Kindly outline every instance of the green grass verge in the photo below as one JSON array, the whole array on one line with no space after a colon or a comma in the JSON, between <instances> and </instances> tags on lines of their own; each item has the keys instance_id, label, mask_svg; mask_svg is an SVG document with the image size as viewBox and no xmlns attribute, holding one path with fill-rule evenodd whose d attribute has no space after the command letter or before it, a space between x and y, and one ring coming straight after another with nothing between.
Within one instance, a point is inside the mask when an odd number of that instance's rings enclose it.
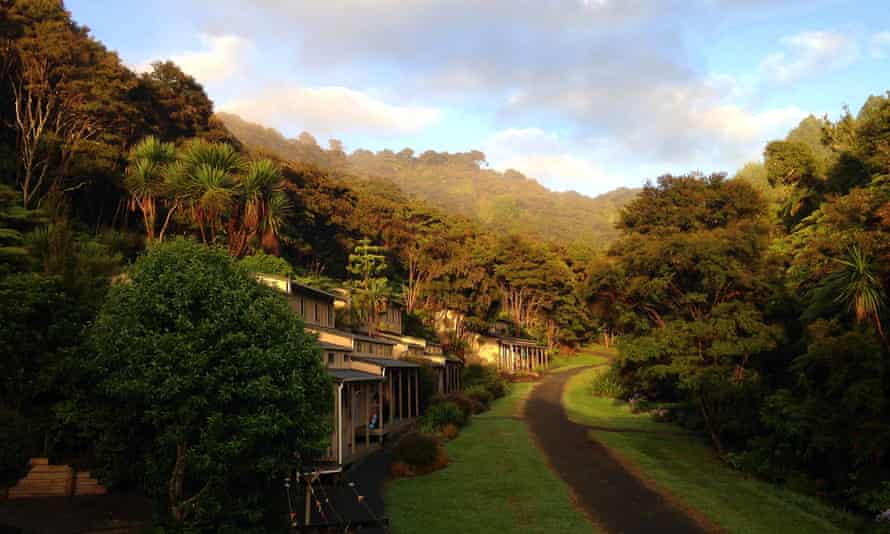
<instances>
[{"instance_id":1,"label":"green grass verge","mask_svg":"<svg viewBox=\"0 0 890 534\"><path fill-rule=\"evenodd\" d=\"M796 493L746 475L730 468L720 461L710 446L695 435L672 435L625 432L591 431L591 438L599 441L658 488L667 492L727 531L735 533L749 533L848 532L857 525L856 519L814 498ZM566 386L563 401L572 420L607 427L630 428L651 431L678 430L677 426L652 422L648 416L631 414L625 403L591 397L589 391L590 383L598 370L591 369L573 377Z\"/></svg>"},{"instance_id":2,"label":"green grass verge","mask_svg":"<svg viewBox=\"0 0 890 534\"><path fill-rule=\"evenodd\" d=\"M404 534L419 532L429 534L462 532L535 533L589 533L595 530L581 512L574 508L568 487L550 471L543 456L534 444L524 422L511 417L520 416L521 404L534 384L513 384L508 396L495 402L490 411L474 417L458 438L447 445L451 465L443 470L421 477L397 480L388 484L385 492L386 512L390 518L393 532Z\"/></svg>"},{"instance_id":3,"label":"green grass verge","mask_svg":"<svg viewBox=\"0 0 890 534\"><path fill-rule=\"evenodd\" d=\"M631 412L626 402L621 400L593 396L590 391L590 383L596 375L605 371L605 367L581 371L567 382L563 395L563 403L570 419L578 423L593 426L654 431L682 432L681 428L674 425L654 422L649 414L635 414Z\"/></svg>"},{"instance_id":4,"label":"green grass verge","mask_svg":"<svg viewBox=\"0 0 890 534\"><path fill-rule=\"evenodd\" d=\"M576 355L568 356L556 356L551 360L550 371L562 371L586 366L597 365L601 365L609 363L609 357L617 357L618 353L614 347L607 348L602 345L592 345L582 348Z\"/></svg>"}]
</instances>

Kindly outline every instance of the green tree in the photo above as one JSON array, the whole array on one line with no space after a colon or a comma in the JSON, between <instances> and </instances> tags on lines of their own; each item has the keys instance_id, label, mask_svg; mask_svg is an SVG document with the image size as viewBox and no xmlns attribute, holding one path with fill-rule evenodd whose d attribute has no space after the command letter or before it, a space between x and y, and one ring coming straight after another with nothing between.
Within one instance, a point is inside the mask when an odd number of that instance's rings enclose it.
<instances>
[{"instance_id":1,"label":"green tree","mask_svg":"<svg viewBox=\"0 0 890 534\"><path fill-rule=\"evenodd\" d=\"M157 211L159 202L163 201L166 195L175 196L175 192L171 191L170 176L171 167L176 160L176 151L173 143L165 143L150 135L138 143L131 151L129 157L129 164L124 184L130 194L130 207L133 211L138 208L142 215L148 244L155 241ZM167 227L177 205L174 200L171 205L157 238L162 241Z\"/></svg>"},{"instance_id":2,"label":"green tree","mask_svg":"<svg viewBox=\"0 0 890 534\"><path fill-rule=\"evenodd\" d=\"M627 235L609 251L625 280L617 284L621 296L607 296L607 300L618 301L641 316L620 346L619 366L630 390L658 398L693 402L718 452L725 452L723 437L733 422L733 408L738 396L759 379L754 360L775 346L778 331L766 323L759 305L766 296L768 267L765 257L768 228L762 219L765 206L762 198L748 183L726 180L720 175L705 176L661 177L656 185L648 185L637 199L628 205L621 223ZM601 278L597 285L606 291L615 291L613 279Z\"/></svg>"},{"instance_id":3,"label":"green tree","mask_svg":"<svg viewBox=\"0 0 890 534\"><path fill-rule=\"evenodd\" d=\"M84 354L85 379L92 386L84 389L79 412L82 426L94 436L103 475L111 483L140 480L152 496L166 505L174 522L213 531L223 522L235 527L255 526L262 517L265 493L274 479L323 450L328 434L331 387L314 341L282 297L255 282L222 251L181 239L156 244L132 266L128 282L115 285L90 332L89 350Z\"/></svg>"},{"instance_id":4,"label":"green tree","mask_svg":"<svg viewBox=\"0 0 890 534\"><path fill-rule=\"evenodd\" d=\"M376 331L380 313L384 310L388 299L391 297L386 276L387 265L382 247L372 245L369 239L362 239L349 257L348 272L354 277L351 286L353 291L352 298L352 305L357 315L357 320L367 328L368 335L373 335Z\"/></svg>"}]
</instances>

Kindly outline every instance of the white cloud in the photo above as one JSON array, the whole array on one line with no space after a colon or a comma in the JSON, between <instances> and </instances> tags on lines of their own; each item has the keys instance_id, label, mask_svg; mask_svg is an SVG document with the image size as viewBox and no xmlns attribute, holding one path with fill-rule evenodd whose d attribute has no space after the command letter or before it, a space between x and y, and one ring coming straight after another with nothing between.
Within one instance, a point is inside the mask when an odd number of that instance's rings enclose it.
<instances>
[{"instance_id":1,"label":"white cloud","mask_svg":"<svg viewBox=\"0 0 890 534\"><path fill-rule=\"evenodd\" d=\"M418 105L400 105L390 104L359 91L339 86L312 88L292 86L264 90L250 96L222 104L219 109L237 114L249 120L289 130L296 127L321 135L335 135L353 132L373 132L378 135L418 132L438 122L442 116L442 111L436 108Z\"/></svg>"},{"instance_id":2,"label":"white cloud","mask_svg":"<svg viewBox=\"0 0 890 534\"><path fill-rule=\"evenodd\" d=\"M876 59L883 59L886 55L887 50L890 50L890 31L884 31L872 35L871 40L871 50L872 56Z\"/></svg>"},{"instance_id":3,"label":"white cloud","mask_svg":"<svg viewBox=\"0 0 890 534\"><path fill-rule=\"evenodd\" d=\"M484 145L484 152L491 167L498 170L514 169L537 180L550 189L562 191L573 190L591 195L599 194L626 185L621 177L609 173L591 158L579 155L581 148L571 144L554 133L550 133L538 128L513 128L498 132L487 139Z\"/></svg>"},{"instance_id":4,"label":"white cloud","mask_svg":"<svg viewBox=\"0 0 890 534\"><path fill-rule=\"evenodd\" d=\"M142 63L134 68L139 72L144 72L150 70L150 64L159 59L169 59L202 84L207 84L225 81L244 71L247 61L247 57L254 48L252 41L236 35L221 35L199 34L199 39L201 46L200 50L183 52L164 58L156 58Z\"/></svg>"},{"instance_id":5,"label":"white cloud","mask_svg":"<svg viewBox=\"0 0 890 534\"><path fill-rule=\"evenodd\" d=\"M830 69L847 65L856 60L859 54L859 49L855 40L842 33L830 31L814 31L801 33L781 39L785 49L769 55L761 63L760 67L763 74L772 80L782 83L790 83Z\"/></svg>"}]
</instances>

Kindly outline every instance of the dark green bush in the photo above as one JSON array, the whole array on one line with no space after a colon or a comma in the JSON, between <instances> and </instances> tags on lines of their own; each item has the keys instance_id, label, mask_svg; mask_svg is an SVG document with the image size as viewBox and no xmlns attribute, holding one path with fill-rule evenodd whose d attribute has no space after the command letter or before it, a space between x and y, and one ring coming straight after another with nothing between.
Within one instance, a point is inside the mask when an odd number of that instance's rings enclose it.
<instances>
[{"instance_id":1,"label":"dark green bush","mask_svg":"<svg viewBox=\"0 0 890 534\"><path fill-rule=\"evenodd\" d=\"M462 384L465 389L472 388L476 386L483 386L489 391L493 399L501 398L506 395L507 389L507 385L504 379L497 373L495 369L479 364L470 364L463 369L462 376Z\"/></svg>"},{"instance_id":2,"label":"dark green bush","mask_svg":"<svg viewBox=\"0 0 890 534\"><path fill-rule=\"evenodd\" d=\"M10 486L27 473L28 459L34 453L40 450L39 443L44 433L36 433L29 421L12 411L0 410L0 488Z\"/></svg>"},{"instance_id":3,"label":"dark green bush","mask_svg":"<svg viewBox=\"0 0 890 534\"><path fill-rule=\"evenodd\" d=\"M625 396L625 391L622 385L616 368L610 367L607 371L597 374L591 384L591 391L593 395L598 397L619 398Z\"/></svg>"},{"instance_id":4,"label":"dark green bush","mask_svg":"<svg viewBox=\"0 0 890 534\"><path fill-rule=\"evenodd\" d=\"M488 409L493 399L493 395L486 386L481 384L479 385L475 385L465 389L466 396L480 404L483 409L483 411Z\"/></svg>"},{"instance_id":5,"label":"dark green bush","mask_svg":"<svg viewBox=\"0 0 890 534\"><path fill-rule=\"evenodd\" d=\"M431 466L435 464L437 459L439 445L438 441L434 436L417 432L413 432L404 436L395 447L393 451L393 462L401 462L416 470Z\"/></svg>"},{"instance_id":6,"label":"dark green bush","mask_svg":"<svg viewBox=\"0 0 890 534\"><path fill-rule=\"evenodd\" d=\"M432 429L436 431L449 424L455 425L460 427L467 423L467 417L464 413L454 402L446 401L430 406L427 410L425 414L421 419L420 423L422 427Z\"/></svg>"},{"instance_id":7,"label":"dark green bush","mask_svg":"<svg viewBox=\"0 0 890 534\"><path fill-rule=\"evenodd\" d=\"M462 392L458 391L450 393L446 398L446 400L455 404L464 414L467 419L474 414L483 411L483 407L476 401L470 398Z\"/></svg>"}]
</instances>

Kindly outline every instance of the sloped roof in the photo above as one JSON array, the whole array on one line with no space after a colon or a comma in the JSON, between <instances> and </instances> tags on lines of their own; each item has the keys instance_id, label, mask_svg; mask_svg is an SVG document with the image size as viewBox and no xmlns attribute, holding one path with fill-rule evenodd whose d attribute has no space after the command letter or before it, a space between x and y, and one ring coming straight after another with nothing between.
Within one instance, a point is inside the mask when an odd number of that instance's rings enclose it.
<instances>
[{"instance_id":1,"label":"sloped roof","mask_svg":"<svg viewBox=\"0 0 890 534\"><path fill-rule=\"evenodd\" d=\"M370 381L379 381L384 380L382 376L351 369L340 369L328 368L327 371L336 382L347 382Z\"/></svg>"},{"instance_id":2,"label":"sloped roof","mask_svg":"<svg viewBox=\"0 0 890 534\"><path fill-rule=\"evenodd\" d=\"M353 356L353 360L365 362L387 368L417 368L421 366L407 361L387 358L382 358L362 356Z\"/></svg>"}]
</instances>

